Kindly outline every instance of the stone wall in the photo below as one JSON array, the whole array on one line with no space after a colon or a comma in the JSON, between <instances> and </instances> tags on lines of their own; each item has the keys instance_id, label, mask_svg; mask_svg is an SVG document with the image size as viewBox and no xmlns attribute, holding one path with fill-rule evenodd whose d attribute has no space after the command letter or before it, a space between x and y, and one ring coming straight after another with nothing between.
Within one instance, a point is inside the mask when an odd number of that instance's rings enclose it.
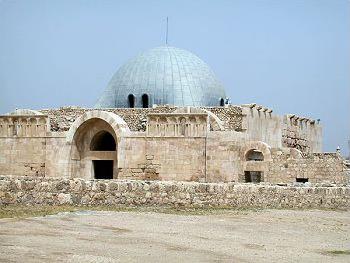
<instances>
[{"instance_id":1,"label":"stone wall","mask_svg":"<svg viewBox=\"0 0 350 263\"><path fill-rule=\"evenodd\" d=\"M45 172L46 144L46 138L42 137L23 137L1 138L0 136L0 170L1 174L23 175L30 176L45 176Z\"/></svg>"},{"instance_id":2,"label":"stone wall","mask_svg":"<svg viewBox=\"0 0 350 263\"><path fill-rule=\"evenodd\" d=\"M289 114L284 116L274 114L272 110L255 104L244 104L242 107L243 120L242 121L242 128L247 134L247 139L253 141L262 141L267 143L274 148L282 148L280 147L295 148L305 153L322 152L322 129L321 125L310 119Z\"/></svg>"},{"instance_id":3,"label":"stone wall","mask_svg":"<svg viewBox=\"0 0 350 263\"><path fill-rule=\"evenodd\" d=\"M0 177L0 205L12 204L41 205L60 205L64 204L85 205L114 205L165 206L210 207L263 208L324 208L329 209L350 207L350 187L325 187L321 186L305 187L225 183L197 183L145 181L94 180L72 179L54 179L19 177Z\"/></svg>"},{"instance_id":4,"label":"stone wall","mask_svg":"<svg viewBox=\"0 0 350 263\"><path fill-rule=\"evenodd\" d=\"M225 130L231 131L235 130L236 131L242 131L242 126L243 116L242 107L233 105L228 105L230 106L222 107L201 107L201 108L209 111L216 115L223 123Z\"/></svg>"},{"instance_id":5,"label":"stone wall","mask_svg":"<svg viewBox=\"0 0 350 263\"><path fill-rule=\"evenodd\" d=\"M152 113L171 113L178 109L177 107L169 106L159 106L154 108L123 108L103 109L103 111L113 112L123 118L123 119L128 125L131 131L145 131L147 122L147 114ZM39 111L42 113L49 116L51 131L67 131L75 120L84 113L93 109L80 108L76 107L64 107L57 109L44 109ZM242 130L242 110L240 106L231 106L227 107L202 107L202 108L210 111L217 115L218 117L223 123L226 130Z\"/></svg>"},{"instance_id":6,"label":"stone wall","mask_svg":"<svg viewBox=\"0 0 350 263\"><path fill-rule=\"evenodd\" d=\"M268 172L266 180L272 183L287 182L295 182L297 178L307 178L310 183L315 183L328 181L334 183L347 183L349 180L346 175L346 171L347 169L345 165L344 160L338 153L317 153L305 154L301 157L294 157L280 149L272 149L272 162L269 162Z\"/></svg>"},{"instance_id":7,"label":"stone wall","mask_svg":"<svg viewBox=\"0 0 350 263\"><path fill-rule=\"evenodd\" d=\"M64 134L60 134L54 133L54 135L46 138L46 143L45 166L46 164L45 171L45 177L69 177L70 161L71 163L70 155L71 147L66 142L66 138Z\"/></svg>"},{"instance_id":8,"label":"stone wall","mask_svg":"<svg viewBox=\"0 0 350 263\"><path fill-rule=\"evenodd\" d=\"M162 180L191 181L201 181L205 180L205 138L179 137L127 137L122 140L119 155L118 166L119 170L118 177L120 179Z\"/></svg>"},{"instance_id":9,"label":"stone wall","mask_svg":"<svg viewBox=\"0 0 350 263\"><path fill-rule=\"evenodd\" d=\"M322 152L322 142L320 138L322 138L322 129L320 125L313 120L306 118L304 118L289 114L283 117L282 140L282 146L291 148L295 148L305 153L316 152Z\"/></svg>"},{"instance_id":10,"label":"stone wall","mask_svg":"<svg viewBox=\"0 0 350 263\"><path fill-rule=\"evenodd\" d=\"M280 148L282 145L282 120L281 116L277 115L272 112L266 110L260 106L251 108L251 107L247 105L243 105L242 109L244 114L242 126L245 132L246 136L246 141L262 141L268 144L274 148Z\"/></svg>"},{"instance_id":11,"label":"stone wall","mask_svg":"<svg viewBox=\"0 0 350 263\"><path fill-rule=\"evenodd\" d=\"M206 140L205 154L206 156L206 182L238 182L239 175L243 173L242 166L243 163L240 156L241 151L244 144L244 138L242 133L236 132L210 132Z\"/></svg>"}]
</instances>

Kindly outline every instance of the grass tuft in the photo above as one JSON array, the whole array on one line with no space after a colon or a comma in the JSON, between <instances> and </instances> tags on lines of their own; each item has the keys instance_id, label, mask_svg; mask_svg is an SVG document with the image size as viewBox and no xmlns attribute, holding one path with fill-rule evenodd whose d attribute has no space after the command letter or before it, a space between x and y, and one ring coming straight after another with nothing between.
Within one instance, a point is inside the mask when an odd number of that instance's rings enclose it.
<instances>
[{"instance_id":1,"label":"grass tuft","mask_svg":"<svg viewBox=\"0 0 350 263\"><path fill-rule=\"evenodd\" d=\"M328 254L333 255L350 255L350 250L330 250L325 252Z\"/></svg>"}]
</instances>

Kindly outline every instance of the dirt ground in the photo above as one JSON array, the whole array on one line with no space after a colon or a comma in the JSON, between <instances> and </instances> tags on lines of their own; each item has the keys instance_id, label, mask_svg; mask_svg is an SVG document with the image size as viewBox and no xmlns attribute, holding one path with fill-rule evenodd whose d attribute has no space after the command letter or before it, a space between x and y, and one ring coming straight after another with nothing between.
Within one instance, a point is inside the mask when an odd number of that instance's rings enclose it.
<instances>
[{"instance_id":1,"label":"dirt ground","mask_svg":"<svg viewBox=\"0 0 350 263\"><path fill-rule=\"evenodd\" d=\"M326 211L310 210L306 211L286 210L262 210L260 211L228 211L224 213L205 215L185 215L148 212L134 212L90 211L70 212L42 217L0 219L0 262L158 262L350 262L350 211Z\"/></svg>"}]
</instances>

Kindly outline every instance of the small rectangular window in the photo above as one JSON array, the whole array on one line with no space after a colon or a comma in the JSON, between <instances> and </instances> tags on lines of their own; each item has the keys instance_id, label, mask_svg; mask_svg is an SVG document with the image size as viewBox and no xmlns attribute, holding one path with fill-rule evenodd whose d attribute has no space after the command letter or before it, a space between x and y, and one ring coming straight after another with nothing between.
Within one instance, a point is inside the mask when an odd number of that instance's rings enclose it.
<instances>
[{"instance_id":1,"label":"small rectangular window","mask_svg":"<svg viewBox=\"0 0 350 263\"><path fill-rule=\"evenodd\" d=\"M308 178L296 178L296 182L304 183L308 182Z\"/></svg>"}]
</instances>

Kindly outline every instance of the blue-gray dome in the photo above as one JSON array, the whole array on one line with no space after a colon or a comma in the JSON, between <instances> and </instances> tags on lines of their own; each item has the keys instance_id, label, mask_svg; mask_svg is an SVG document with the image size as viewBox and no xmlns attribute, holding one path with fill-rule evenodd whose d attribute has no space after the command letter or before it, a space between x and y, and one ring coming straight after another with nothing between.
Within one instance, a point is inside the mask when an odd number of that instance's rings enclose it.
<instances>
[{"instance_id":1,"label":"blue-gray dome","mask_svg":"<svg viewBox=\"0 0 350 263\"><path fill-rule=\"evenodd\" d=\"M150 107L154 104L161 105L168 104L178 106L216 106L220 105L221 99L225 99L225 91L223 87L207 64L195 55L188 51L174 47L164 46L155 48L145 52L121 66L112 78L110 82L95 106L99 108Z\"/></svg>"}]
</instances>

